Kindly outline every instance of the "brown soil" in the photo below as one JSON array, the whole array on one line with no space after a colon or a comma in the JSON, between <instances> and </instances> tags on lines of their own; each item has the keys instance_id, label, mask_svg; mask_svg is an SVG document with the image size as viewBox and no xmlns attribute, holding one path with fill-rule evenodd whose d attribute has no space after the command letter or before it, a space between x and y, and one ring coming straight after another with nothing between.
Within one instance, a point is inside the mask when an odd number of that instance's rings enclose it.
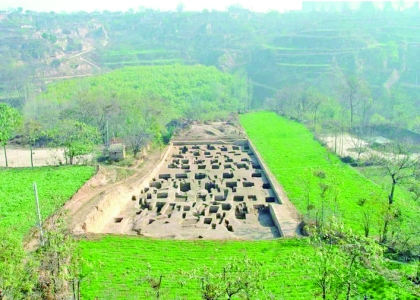
<instances>
[{"instance_id":1,"label":"brown soil","mask_svg":"<svg viewBox=\"0 0 420 300\"><path fill-rule=\"evenodd\" d=\"M130 167L106 166L102 165L98 167L97 174L87 181L67 203L55 214L65 213L68 218L68 226L71 231L76 234L82 234L86 233L82 228L88 214L97 209L98 202L99 204L104 196L117 189L125 189L129 191L139 183L154 167L161 159L165 149L153 151L143 159L137 160L134 166ZM24 247L29 250L35 249L38 245L39 237L39 233L33 233L27 240ZM53 215L44 223L44 227L48 228L53 223ZM125 178L126 174L132 174ZM113 213L118 214L118 210Z\"/></svg>"}]
</instances>

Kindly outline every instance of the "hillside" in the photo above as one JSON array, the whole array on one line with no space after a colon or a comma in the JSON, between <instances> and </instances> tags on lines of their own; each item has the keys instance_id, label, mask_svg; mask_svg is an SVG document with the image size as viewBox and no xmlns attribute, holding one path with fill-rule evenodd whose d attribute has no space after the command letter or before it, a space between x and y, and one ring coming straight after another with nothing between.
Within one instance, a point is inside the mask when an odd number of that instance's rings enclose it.
<instances>
[{"instance_id":1,"label":"hillside","mask_svg":"<svg viewBox=\"0 0 420 300\"><path fill-rule=\"evenodd\" d=\"M252 107L261 107L265 98L271 97L282 88L299 84L313 85L334 97L338 97L342 76L354 75L366 80L375 101L375 113L396 123L417 130L418 125L415 117L419 112L416 100L418 94L416 69L419 63L417 55L420 36L418 11L414 10L365 13L361 11L345 12L297 12L281 14L276 12L264 14L233 7L226 12L163 12L148 10L132 13L115 12L64 14L27 12L6 14L0 22L2 46L2 98L18 107L46 82L68 76L88 76L127 66L162 65L178 63L214 66L225 72L240 72L247 75L252 84L248 91L253 97ZM399 114L393 113L398 108Z\"/></svg>"}]
</instances>

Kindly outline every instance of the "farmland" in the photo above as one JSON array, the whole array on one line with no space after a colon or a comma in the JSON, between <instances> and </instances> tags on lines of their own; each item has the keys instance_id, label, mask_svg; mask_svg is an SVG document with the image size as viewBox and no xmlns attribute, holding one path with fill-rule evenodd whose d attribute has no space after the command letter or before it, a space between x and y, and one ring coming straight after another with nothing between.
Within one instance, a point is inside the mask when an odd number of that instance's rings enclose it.
<instances>
[{"instance_id":1,"label":"farmland","mask_svg":"<svg viewBox=\"0 0 420 300\"><path fill-rule=\"evenodd\" d=\"M273 113L265 112L259 112L240 116L240 120L250 138L268 165L272 172L283 186L290 199L296 206L302 215L314 216L323 212L324 216L338 215L350 227L360 232L362 228L362 220L365 209L369 209L376 220L372 224L373 231L376 235L381 209L387 200L386 192L381 187L342 162L334 155L330 153L315 140L310 132L301 124L280 117ZM403 227L409 226L409 221L418 219L418 213L416 209L416 204L407 193L397 193L399 207L405 217ZM359 204L367 198L365 208ZM327 187L326 192L322 195L321 187Z\"/></svg>"},{"instance_id":2,"label":"farmland","mask_svg":"<svg viewBox=\"0 0 420 300\"><path fill-rule=\"evenodd\" d=\"M240 258L246 255L261 262L265 271L270 274L264 284L265 290L260 292L258 299L293 299L309 299L318 296L318 290L313 280L314 270L307 262L314 252L305 239L283 239L267 241L194 241L155 240L131 237L106 236L100 239L88 240L81 240L80 245L85 262L81 290L83 299L152 299L150 284L143 279L147 277L158 278L163 274L162 287L162 299L200 299L200 282L198 278L206 268L215 272L221 272L226 263L233 258ZM360 283L364 291L376 299L382 299L399 294L402 299L414 299L402 291L398 292L395 285L379 278L374 281Z\"/></svg>"},{"instance_id":3,"label":"farmland","mask_svg":"<svg viewBox=\"0 0 420 300\"><path fill-rule=\"evenodd\" d=\"M0 209L0 226L9 228L11 232L22 238L28 233L29 229L35 225L36 221L36 216L33 186L33 182L37 183L41 211L44 220L59 208L94 174L94 167L78 166L72 167L53 167L10 169L0 169Z\"/></svg>"}]
</instances>

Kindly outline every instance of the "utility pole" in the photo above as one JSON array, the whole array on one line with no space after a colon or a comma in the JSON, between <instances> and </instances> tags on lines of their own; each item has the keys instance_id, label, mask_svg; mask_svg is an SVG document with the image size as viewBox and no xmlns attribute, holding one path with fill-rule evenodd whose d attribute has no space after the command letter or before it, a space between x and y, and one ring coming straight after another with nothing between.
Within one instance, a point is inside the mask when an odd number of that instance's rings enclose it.
<instances>
[{"instance_id":1,"label":"utility pole","mask_svg":"<svg viewBox=\"0 0 420 300\"><path fill-rule=\"evenodd\" d=\"M35 182L34 181L33 186L35 197L36 204L38 219L38 224L40 231L40 240L41 246L44 246L44 238L42 226L41 214L40 213L39 201L38 197L37 186Z\"/></svg>"}]
</instances>

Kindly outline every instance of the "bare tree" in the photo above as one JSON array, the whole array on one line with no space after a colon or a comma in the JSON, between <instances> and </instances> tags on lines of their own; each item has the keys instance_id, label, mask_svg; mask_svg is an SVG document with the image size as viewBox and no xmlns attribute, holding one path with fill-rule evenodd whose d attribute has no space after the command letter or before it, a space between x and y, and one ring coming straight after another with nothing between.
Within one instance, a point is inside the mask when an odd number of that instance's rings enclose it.
<instances>
[{"instance_id":1,"label":"bare tree","mask_svg":"<svg viewBox=\"0 0 420 300\"><path fill-rule=\"evenodd\" d=\"M396 142L389 145L387 151L376 156L375 161L382 167L384 174L390 179L391 183L390 190L388 196L388 204L391 205L394 203L395 189L398 184L402 183L411 178L415 178L419 175L420 163L420 156L415 153L415 148L407 143Z\"/></svg>"}]
</instances>

